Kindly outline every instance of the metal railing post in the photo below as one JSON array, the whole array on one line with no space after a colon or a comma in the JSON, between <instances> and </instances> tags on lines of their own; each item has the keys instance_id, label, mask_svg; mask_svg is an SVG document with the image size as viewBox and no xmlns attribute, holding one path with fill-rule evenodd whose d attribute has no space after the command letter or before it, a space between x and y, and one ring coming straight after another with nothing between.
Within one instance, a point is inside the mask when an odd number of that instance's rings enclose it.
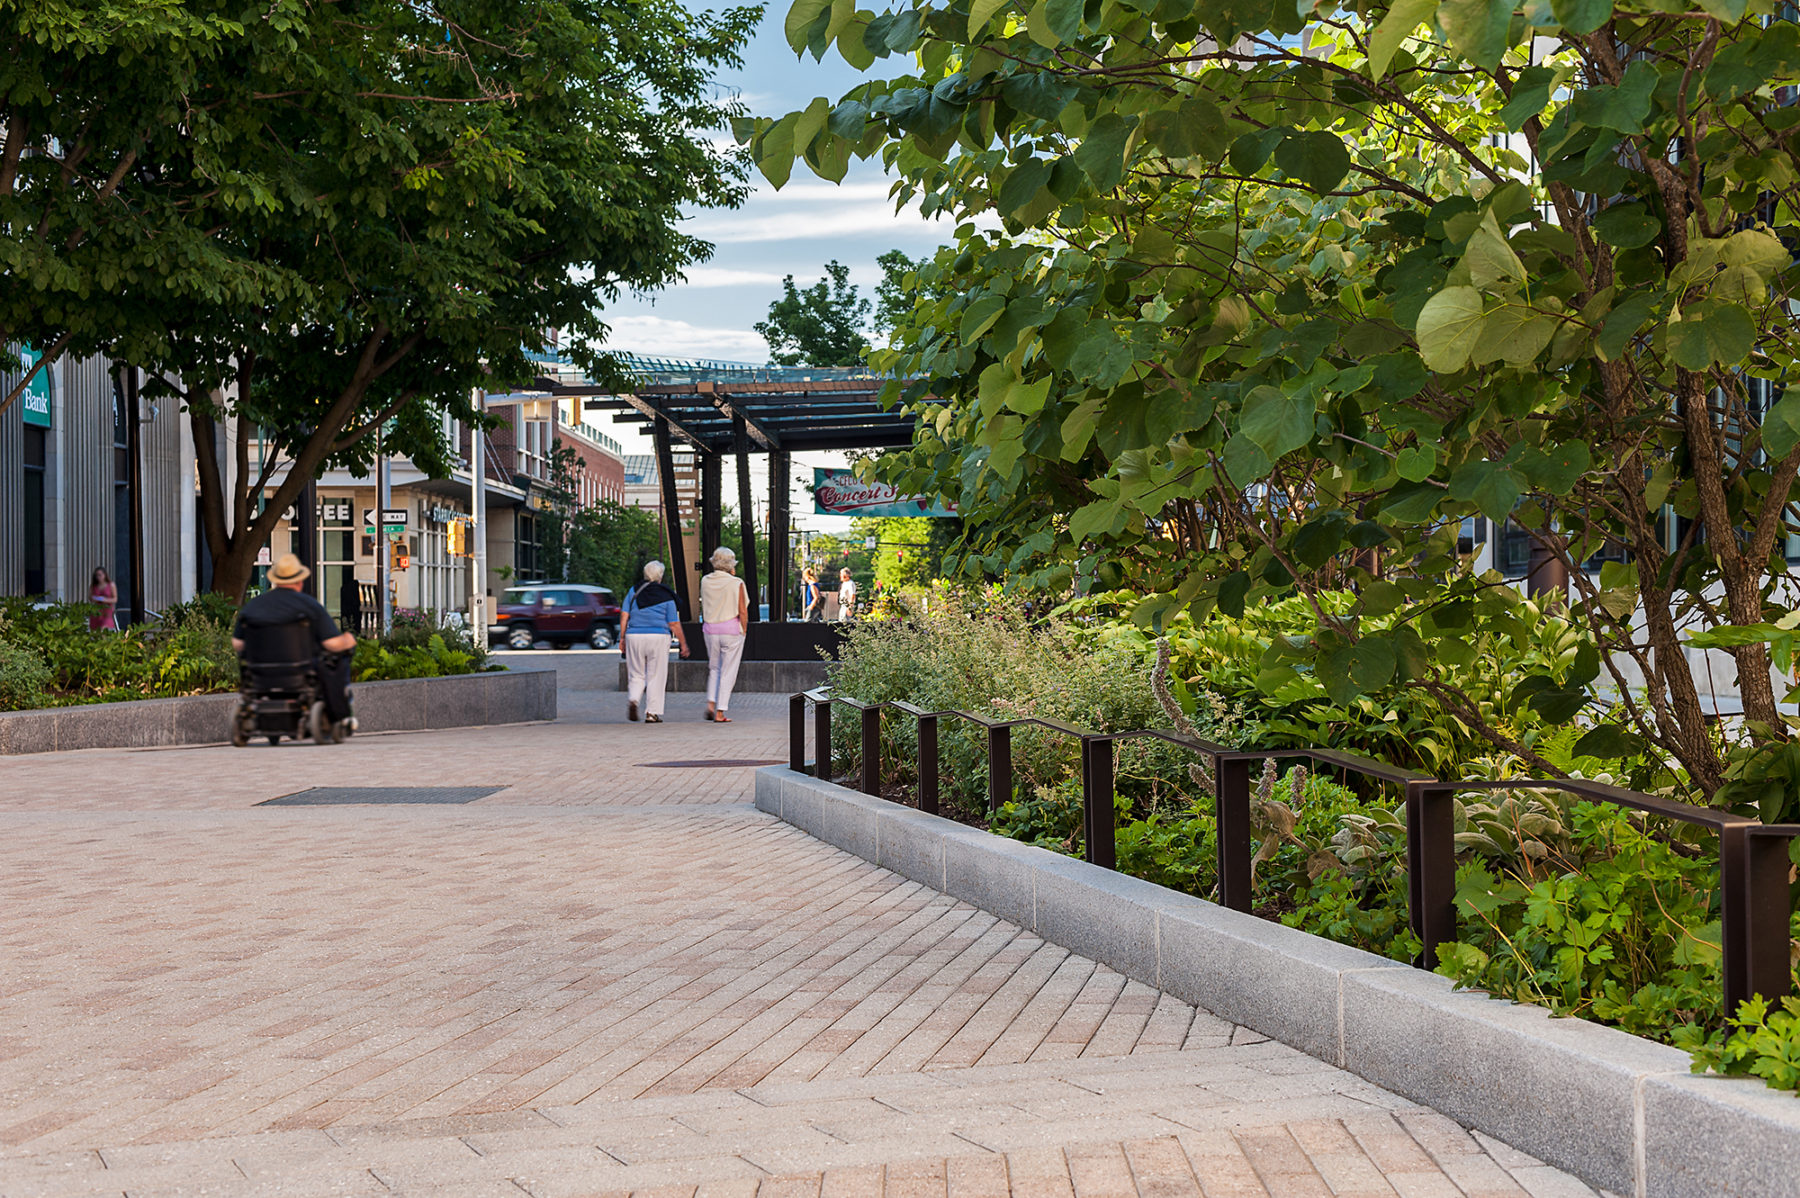
<instances>
[{"instance_id":1,"label":"metal railing post","mask_svg":"<svg viewBox=\"0 0 1800 1198\"><path fill-rule=\"evenodd\" d=\"M918 801L920 810L933 815L939 812L939 773L938 716L922 716L917 717L918 733Z\"/></svg>"},{"instance_id":2,"label":"metal railing post","mask_svg":"<svg viewBox=\"0 0 1800 1198\"><path fill-rule=\"evenodd\" d=\"M988 752L988 804L990 812L996 811L1012 797L1013 775L1011 752L1011 727L990 725L987 730Z\"/></svg>"},{"instance_id":3,"label":"metal railing post","mask_svg":"<svg viewBox=\"0 0 1800 1198\"><path fill-rule=\"evenodd\" d=\"M1423 968L1434 969L1438 963L1437 946L1455 939L1455 860L1453 791L1411 781L1406 787L1409 923L1422 942L1420 962Z\"/></svg>"},{"instance_id":4,"label":"metal railing post","mask_svg":"<svg viewBox=\"0 0 1800 1198\"><path fill-rule=\"evenodd\" d=\"M1747 994L1760 995L1772 1004L1788 994L1792 985L1790 946L1789 836L1783 832L1753 827L1746 837L1743 876L1744 954L1743 975ZM1736 1007L1727 1000L1727 1016L1735 1017Z\"/></svg>"},{"instance_id":5,"label":"metal railing post","mask_svg":"<svg viewBox=\"0 0 1800 1198\"><path fill-rule=\"evenodd\" d=\"M876 705L863 708L860 712L861 774L861 790L868 795L880 797L880 763L881 707Z\"/></svg>"},{"instance_id":6,"label":"metal railing post","mask_svg":"<svg viewBox=\"0 0 1800 1198\"><path fill-rule=\"evenodd\" d=\"M805 711L807 699L805 693L796 693L790 696L789 723L789 767L793 772L806 773L805 747L806 748Z\"/></svg>"},{"instance_id":7,"label":"metal railing post","mask_svg":"<svg viewBox=\"0 0 1800 1198\"><path fill-rule=\"evenodd\" d=\"M823 781L831 781L833 776L831 757L831 711L832 703L828 698L814 704L815 776Z\"/></svg>"},{"instance_id":8,"label":"metal railing post","mask_svg":"<svg viewBox=\"0 0 1800 1198\"><path fill-rule=\"evenodd\" d=\"M1113 746L1111 740L1101 737L1084 737L1081 742L1086 856L1091 863L1110 869L1116 868L1116 820L1114 806Z\"/></svg>"},{"instance_id":9,"label":"metal railing post","mask_svg":"<svg viewBox=\"0 0 1800 1198\"><path fill-rule=\"evenodd\" d=\"M1216 757L1214 763L1217 793L1215 817L1217 864L1221 905L1247 913L1252 907L1251 891L1250 762L1247 758Z\"/></svg>"}]
</instances>

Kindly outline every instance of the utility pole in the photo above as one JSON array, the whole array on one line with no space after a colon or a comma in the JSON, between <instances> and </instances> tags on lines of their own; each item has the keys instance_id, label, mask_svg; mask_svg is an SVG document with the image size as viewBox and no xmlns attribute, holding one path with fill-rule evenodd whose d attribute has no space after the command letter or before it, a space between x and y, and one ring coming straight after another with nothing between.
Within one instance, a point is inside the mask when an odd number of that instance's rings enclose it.
<instances>
[{"instance_id":1,"label":"utility pole","mask_svg":"<svg viewBox=\"0 0 1800 1198\"><path fill-rule=\"evenodd\" d=\"M378 430L377 477L378 494L375 515L377 562L377 581L380 605L380 630L383 635L391 631L392 607L390 586L392 557L391 546L385 526L385 513L391 502L391 493L388 460L383 442L384 430Z\"/></svg>"},{"instance_id":2,"label":"utility pole","mask_svg":"<svg viewBox=\"0 0 1800 1198\"><path fill-rule=\"evenodd\" d=\"M477 645L485 644L488 624L486 595L487 559L485 502L485 434L486 392L478 387L474 392L474 405L478 419L470 430L471 511L472 515L471 575L470 584L471 633Z\"/></svg>"},{"instance_id":3,"label":"utility pole","mask_svg":"<svg viewBox=\"0 0 1800 1198\"><path fill-rule=\"evenodd\" d=\"M130 527L128 533L130 550L129 579L130 623L139 623L146 619L144 550L142 444L140 409L140 372L136 366L126 368L128 413L127 438L128 445L127 488L130 504Z\"/></svg>"}]
</instances>

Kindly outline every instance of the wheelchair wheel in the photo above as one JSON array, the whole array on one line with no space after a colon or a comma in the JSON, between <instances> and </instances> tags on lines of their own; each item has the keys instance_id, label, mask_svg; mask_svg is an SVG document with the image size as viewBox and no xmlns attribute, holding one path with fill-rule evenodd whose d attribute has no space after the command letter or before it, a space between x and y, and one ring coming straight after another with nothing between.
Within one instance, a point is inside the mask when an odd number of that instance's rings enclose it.
<instances>
[{"instance_id":1,"label":"wheelchair wheel","mask_svg":"<svg viewBox=\"0 0 1800 1198\"><path fill-rule=\"evenodd\" d=\"M253 730L253 717L247 712L241 709L234 713L230 738L230 743L235 747L247 747Z\"/></svg>"},{"instance_id":2,"label":"wheelchair wheel","mask_svg":"<svg viewBox=\"0 0 1800 1198\"><path fill-rule=\"evenodd\" d=\"M306 725L307 733L315 744L331 743L333 739L331 727L323 700L313 702L309 710Z\"/></svg>"},{"instance_id":3,"label":"wheelchair wheel","mask_svg":"<svg viewBox=\"0 0 1800 1198\"><path fill-rule=\"evenodd\" d=\"M280 734L269 734L267 738L269 744L272 746L279 745L281 738Z\"/></svg>"}]
</instances>

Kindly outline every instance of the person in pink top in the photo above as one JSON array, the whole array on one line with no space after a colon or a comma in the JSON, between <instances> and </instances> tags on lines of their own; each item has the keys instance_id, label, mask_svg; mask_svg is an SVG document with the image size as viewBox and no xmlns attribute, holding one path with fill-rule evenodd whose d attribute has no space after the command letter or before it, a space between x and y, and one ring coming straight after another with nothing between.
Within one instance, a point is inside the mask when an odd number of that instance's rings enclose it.
<instances>
[{"instance_id":1,"label":"person in pink top","mask_svg":"<svg viewBox=\"0 0 1800 1198\"><path fill-rule=\"evenodd\" d=\"M89 602L98 607L99 611L89 617L89 627L91 631L117 630L116 609L118 600L117 589L105 567L96 566L91 577Z\"/></svg>"},{"instance_id":2,"label":"person in pink top","mask_svg":"<svg viewBox=\"0 0 1800 1198\"><path fill-rule=\"evenodd\" d=\"M718 547L711 556L712 571L701 579L700 592L704 637L709 663L706 720L731 723L727 711L746 640L749 618L747 587L735 574L736 554L730 548Z\"/></svg>"}]
</instances>

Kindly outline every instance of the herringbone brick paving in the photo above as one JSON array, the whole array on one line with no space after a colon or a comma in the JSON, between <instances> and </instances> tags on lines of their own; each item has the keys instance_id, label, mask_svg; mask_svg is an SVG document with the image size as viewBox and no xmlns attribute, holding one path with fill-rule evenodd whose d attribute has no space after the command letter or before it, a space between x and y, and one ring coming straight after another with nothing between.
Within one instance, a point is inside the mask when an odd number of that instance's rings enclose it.
<instances>
[{"instance_id":1,"label":"herringbone brick paving","mask_svg":"<svg viewBox=\"0 0 1800 1198\"><path fill-rule=\"evenodd\" d=\"M344 746L89 752L0 761L0 1194L653 1194L656 1198L1023 1195L1586 1195L1576 1181L1317 1060L1214 1018L983 913L828 847L750 808L751 769L641 769L646 760L780 757L784 700L743 695L728 727L699 724L693 697L672 697L668 725L624 725L616 696L568 687L558 724L359 738ZM309 785L507 784L493 797L465 806L257 808L253 804Z\"/></svg>"}]
</instances>

